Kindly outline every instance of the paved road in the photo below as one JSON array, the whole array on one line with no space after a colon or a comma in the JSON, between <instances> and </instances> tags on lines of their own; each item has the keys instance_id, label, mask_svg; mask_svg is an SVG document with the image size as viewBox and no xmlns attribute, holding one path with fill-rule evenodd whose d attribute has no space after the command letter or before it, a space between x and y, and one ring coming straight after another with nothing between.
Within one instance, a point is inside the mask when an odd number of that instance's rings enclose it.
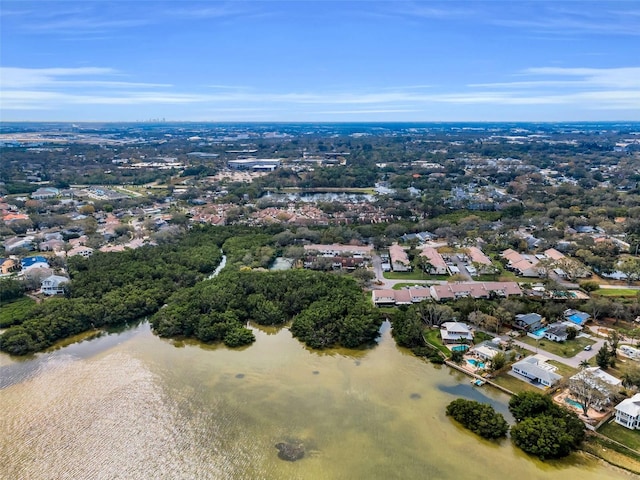
<instances>
[{"instance_id":1,"label":"paved road","mask_svg":"<svg viewBox=\"0 0 640 480\"><path fill-rule=\"evenodd\" d=\"M535 349L534 350L548 358L574 368L580 368L580 363L585 360L589 360L594 357L607 340L593 336L591 338L597 342L593 345L591 351L581 351L573 357L569 358L562 357L551 353L539 347L537 348L523 342L514 339L514 344L529 350Z\"/></svg>"}]
</instances>

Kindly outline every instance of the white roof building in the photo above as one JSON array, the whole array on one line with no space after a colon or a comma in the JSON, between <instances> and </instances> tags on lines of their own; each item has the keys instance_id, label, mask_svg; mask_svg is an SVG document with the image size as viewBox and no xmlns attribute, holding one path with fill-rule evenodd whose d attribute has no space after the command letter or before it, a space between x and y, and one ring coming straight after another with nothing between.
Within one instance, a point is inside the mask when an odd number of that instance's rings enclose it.
<instances>
[{"instance_id":1,"label":"white roof building","mask_svg":"<svg viewBox=\"0 0 640 480\"><path fill-rule=\"evenodd\" d=\"M615 415L615 422L629 429L640 429L640 393L636 393L633 397L624 400L615 407L616 414Z\"/></svg>"}]
</instances>

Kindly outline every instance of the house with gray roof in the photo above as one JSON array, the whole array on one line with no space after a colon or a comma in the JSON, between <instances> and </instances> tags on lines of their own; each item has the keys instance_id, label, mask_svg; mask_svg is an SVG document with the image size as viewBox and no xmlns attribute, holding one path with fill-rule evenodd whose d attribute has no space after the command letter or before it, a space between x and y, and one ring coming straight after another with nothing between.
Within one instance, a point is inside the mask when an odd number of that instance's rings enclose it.
<instances>
[{"instance_id":1,"label":"house with gray roof","mask_svg":"<svg viewBox=\"0 0 640 480\"><path fill-rule=\"evenodd\" d=\"M69 278L63 276L57 275L51 275L43 280L41 286L41 292L46 295L51 295L64 294L64 284L69 283Z\"/></svg>"},{"instance_id":2,"label":"house with gray roof","mask_svg":"<svg viewBox=\"0 0 640 480\"><path fill-rule=\"evenodd\" d=\"M557 342L562 342L566 341L568 337L567 326L563 323L556 322L550 325L544 333L544 337L550 340Z\"/></svg>"},{"instance_id":3,"label":"house with gray roof","mask_svg":"<svg viewBox=\"0 0 640 480\"><path fill-rule=\"evenodd\" d=\"M546 387L552 386L559 381L563 377L555 373L556 368L537 356L531 356L513 364L512 367L512 372L529 380L533 383L538 383Z\"/></svg>"},{"instance_id":4,"label":"house with gray roof","mask_svg":"<svg viewBox=\"0 0 640 480\"><path fill-rule=\"evenodd\" d=\"M526 314L519 314L515 316L515 327L525 330L529 332L533 332L542 328L543 317L536 313L530 313Z\"/></svg>"}]
</instances>

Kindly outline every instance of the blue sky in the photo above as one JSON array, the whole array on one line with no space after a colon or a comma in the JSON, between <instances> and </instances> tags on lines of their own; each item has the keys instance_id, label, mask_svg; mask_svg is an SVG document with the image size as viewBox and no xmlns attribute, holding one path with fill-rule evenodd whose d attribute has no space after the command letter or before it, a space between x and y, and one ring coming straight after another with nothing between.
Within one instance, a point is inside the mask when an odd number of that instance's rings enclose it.
<instances>
[{"instance_id":1,"label":"blue sky","mask_svg":"<svg viewBox=\"0 0 640 480\"><path fill-rule=\"evenodd\" d=\"M187 1L1 1L0 6L0 121L132 121L162 118L171 121L577 121L640 120L640 1L397 1Z\"/></svg>"}]
</instances>

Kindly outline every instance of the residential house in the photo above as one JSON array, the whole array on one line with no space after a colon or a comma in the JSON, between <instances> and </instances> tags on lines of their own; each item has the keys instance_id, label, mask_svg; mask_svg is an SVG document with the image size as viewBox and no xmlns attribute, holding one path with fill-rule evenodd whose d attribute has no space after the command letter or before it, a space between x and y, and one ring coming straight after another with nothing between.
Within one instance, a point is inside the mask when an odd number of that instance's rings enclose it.
<instances>
[{"instance_id":1,"label":"residential house","mask_svg":"<svg viewBox=\"0 0 640 480\"><path fill-rule=\"evenodd\" d=\"M570 392L571 390L571 380L582 380L593 388L598 389L603 394L603 398L594 402L591 406L595 409L601 409L610 404L615 392L612 387L620 387L622 383L621 380L605 372L598 366L595 367L585 368L570 378Z\"/></svg>"},{"instance_id":2,"label":"residential house","mask_svg":"<svg viewBox=\"0 0 640 480\"><path fill-rule=\"evenodd\" d=\"M493 296L499 297L522 296L522 291L516 282L461 282L459 283L450 283L442 285L434 285L430 287L431 291L431 295L436 301L468 297L477 298L489 298Z\"/></svg>"},{"instance_id":3,"label":"residential house","mask_svg":"<svg viewBox=\"0 0 640 480\"><path fill-rule=\"evenodd\" d=\"M38 246L39 251L45 252L46 251L52 251L56 252L64 250L65 241L53 238L48 240L41 242Z\"/></svg>"},{"instance_id":4,"label":"residential house","mask_svg":"<svg viewBox=\"0 0 640 480\"><path fill-rule=\"evenodd\" d=\"M557 342L562 342L566 341L568 337L567 326L563 323L556 322L550 325L549 326L544 333L544 337L550 340Z\"/></svg>"},{"instance_id":5,"label":"residential house","mask_svg":"<svg viewBox=\"0 0 640 480\"><path fill-rule=\"evenodd\" d=\"M502 252L502 257L508 261L507 268L508 269L523 277L541 277L541 271L536 266L539 261L534 255L523 255L511 249L508 249Z\"/></svg>"},{"instance_id":6,"label":"residential house","mask_svg":"<svg viewBox=\"0 0 640 480\"><path fill-rule=\"evenodd\" d=\"M67 257L80 256L86 258L90 257L93 253L93 249L92 248L80 245L80 246L75 247L68 251L67 253Z\"/></svg>"},{"instance_id":7,"label":"residential house","mask_svg":"<svg viewBox=\"0 0 640 480\"><path fill-rule=\"evenodd\" d=\"M431 265L429 273L433 275L447 275L449 272L447 265L444 259L440 253L436 249L432 247L424 247L420 254L421 257L425 257Z\"/></svg>"},{"instance_id":8,"label":"residential house","mask_svg":"<svg viewBox=\"0 0 640 480\"><path fill-rule=\"evenodd\" d=\"M473 334L470 330L469 326L460 322L446 322L441 325L440 333L443 343L447 344L456 343L464 343L473 341Z\"/></svg>"},{"instance_id":9,"label":"residential house","mask_svg":"<svg viewBox=\"0 0 640 480\"><path fill-rule=\"evenodd\" d=\"M525 330L529 332L533 332L539 330L543 325L543 317L536 313L530 313L526 314L517 314L515 317L514 327Z\"/></svg>"},{"instance_id":10,"label":"residential house","mask_svg":"<svg viewBox=\"0 0 640 480\"><path fill-rule=\"evenodd\" d=\"M17 263L14 259L10 258L0 258L0 274L6 275L11 273L19 269Z\"/></svg>"},{"instance_id":11,"label":"residential house","mask_svg":"<svg viewBox=\"0 0 640 480\"><path fill-rule=\"evenodd\" d=\"M374 305L380 306L383 305L397 305L417 303L431 298L430 289L428 288L408 288L400 290L394 290L390 289L376 290L372 290L372 298Z\"/></svg>"},{"instance_id":12,"label":"residential house","mask_svg":"<svg viewBox=\"0 0 640 480\"><path fill-rule=\"evenodd\" d=\"M38 200L54 198L59 194L59 190L57 188L49 187L39 188L31 194L31 198Z\"/></svg>"},{"instance_id":13,"label":"residential house","mask_svg":"<svg viewBox=\"0 0 640 480\"><path fill-rule=\"evenodd\" d=\"M564 310L564 317L569 321L581 327L591 318L591 315L587 313L571 309Z\"/></svg>"},{"instance_id":14,"label":"residential house","mask_svg":"<svg viewBox=\"0 0 640 480\"><path fill-rule=\"evenodd\" d=\"M546 387L550 387L557 383L562 377L562 376L555 373L556 368L548 363L543 359L538 356L531 356L513 364L512 367L512 371L517 374L528 379L533 383L538 383Z\"/></svg>"},{"instance_id":15,"label":"residential house","mask_svg":"<svg viewBox=\"0 0 640 480\"><path fill-rule=\"evenodd\" d=\"M21 260L21 265L22 271L24 271L35 268L49 268L48 260L44 257L36 255L38 256L26 257Z\"/></svg>"},{"instance_id":16,"label":"residential house","mask_svg":"<svg viewBox=\"0 0 640 480\"><path fill-rule=\"evenodd\" d=\"M34 246L33 242L36 237L30 236L23 237L12 237L4 241L3 244L6 252L10 252L19 249L33 250Z\"/></svg>"},{"instance_id":17,"label":"residential house","mask_svg":"<svg viewBox=\"0 0 640 480\"><path fill-rule=\"evenodd\" d=\"M492 271L492 261L484 254L480 248L476 247L468 247L467 252L468 256L473 265L475 265L479 268L472 267L480 273L486 273ZM472 275L471 267L466 267Z\"/></svg>"},{"instance_id":18,"label":"residential house","mask_svg":"<svg viewBox=\"0 0 640 480\"><path fill-rule=\"evenodd\" d=\"M48 295L55 295L64 293L64 285L69 282L69 278L63 276L57 275L50 275L43 280L41 286L41 293Z\"/></svg>"},{"instance_id":19,"label":"residential house","mask_svg":"<svg viewBox=\"0 0 640 480\"><path fill-rule=\"evenodd\" d=\"M383 305L395 305L395 296L396 290L388 289L383 290L372 290L372 298L374 305L378 306Z\"/></svg>"},{"instance_id":20,"label":"residential house","mask_svg":"<svg viewBox=\"0 0 640 480\"><path fill-rule=\"evenodd\" d=\"M404 272L411 271L411 267L409 259L407 253L404 248L396 243L389 247L389 254L393 271Z\"/></svg>"},{"instance_id":21,"label":"residential house","mask_svg":"<svg viewBox=\"0 0 640 480\"><path fill-rule=\"evenodd\" d=\"M633 397L624 400L615 406L615 422L629 429L640 429L640 393L636 393Z\"/></svg>"},{"instance_id":22,"label":"residential house","mask_svg":"<svg viewBox=\"0 0 640 480\"><path fill-rule=\"evenodd\" d=\"M471 348L470 352L476 355L486 361L492 360L497 354L502 352L502 351L499 345L492 341L487 340L480 343Z\"/></svg>"}]
</instances>

